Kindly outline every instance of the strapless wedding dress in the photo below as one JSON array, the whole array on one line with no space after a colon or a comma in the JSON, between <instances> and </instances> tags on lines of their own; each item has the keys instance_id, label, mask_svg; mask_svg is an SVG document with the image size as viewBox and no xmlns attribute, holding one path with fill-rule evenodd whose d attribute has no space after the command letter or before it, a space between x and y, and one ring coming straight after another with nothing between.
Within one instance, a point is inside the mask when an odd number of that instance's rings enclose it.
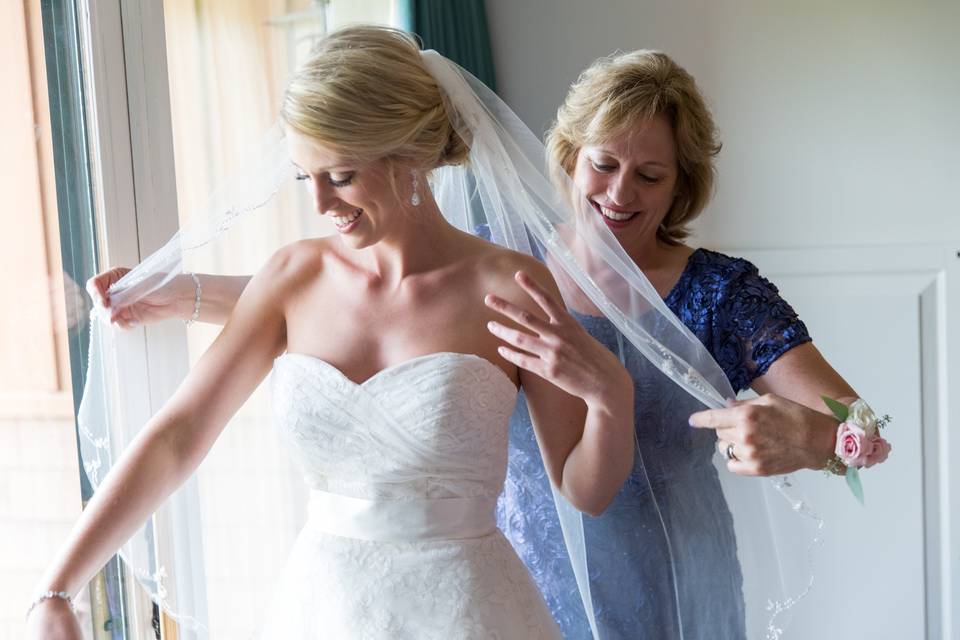
<instances>
[{"instance_id":1,"label":"strapless wedding dress","mask_svg":"<svg viewBox=\"0 0 960 640\"><path fill-rule=\"evenodd\" d=\"M559 630L522 562L496 526L494 511L506 472L508 423L517 396L516 387L500 368L476 355L442 352L416 358L383 370L359 385L323 360L291 352L275 360L272 378L273 404L279 427L310 488L309 518L288 559L260 637L266 639L512 639L561 638Z\"/></svg>"}]
</instances>

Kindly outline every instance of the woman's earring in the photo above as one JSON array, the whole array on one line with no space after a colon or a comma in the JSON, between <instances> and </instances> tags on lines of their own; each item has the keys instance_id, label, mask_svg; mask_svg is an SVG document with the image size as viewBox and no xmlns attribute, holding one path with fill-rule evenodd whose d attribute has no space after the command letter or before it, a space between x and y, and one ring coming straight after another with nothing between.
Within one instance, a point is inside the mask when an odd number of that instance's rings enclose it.
<instances>
[{"instance_id":1,"label":"woman's earring","mask_svg":"<svg viewBox=\"0 0 960 640\"><path fill-rule=\"evenodd\" d=\"M411 204L418 207L421 202L421 198L418 191L419 187L419 181L417 172L413 169L411 172L413 183L413 191L411 199Z\"/></svg>"}]
</instances>

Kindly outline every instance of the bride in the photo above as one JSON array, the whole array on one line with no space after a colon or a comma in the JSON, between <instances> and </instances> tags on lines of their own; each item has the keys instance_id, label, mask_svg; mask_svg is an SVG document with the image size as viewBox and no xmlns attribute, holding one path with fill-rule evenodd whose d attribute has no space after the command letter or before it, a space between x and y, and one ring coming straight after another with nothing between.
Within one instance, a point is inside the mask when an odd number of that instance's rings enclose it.
<instances>
[{"instance_id":1,"label":"bride","mask_svg":"<svg viewBox=\"0 0 960 640\"><path fill-rule=\"evenodd\" d=\"M463 162L469 149L452 125L436 82L410 36L387 28L355 27L330 35L288 85L281 112L290 154L319 214L331 218L337 229L335 237L302 240L279 250L246 287L224 329L169 402L150 420L104 480L41 582L29 621L31 638L81 638L69 600L167 497L197 468L235 411L271 371L276 418L311 489L310 518L294 546L271 608L269 638L559 638L559 630L524 566L494 523L494 507L505 477L508 421L520 387L525 393L551 482L572 505L587 513L600 514L617 493L633 464L633 383L619 361L567 314L550 271L533 257L501 248L458 230L444 218L426 182L435 168ZM513 322L498 323L484 299L493 292L508 303ZM574 343L585 357L572 362L553 345Z\"/></svg>"}]
</instances>

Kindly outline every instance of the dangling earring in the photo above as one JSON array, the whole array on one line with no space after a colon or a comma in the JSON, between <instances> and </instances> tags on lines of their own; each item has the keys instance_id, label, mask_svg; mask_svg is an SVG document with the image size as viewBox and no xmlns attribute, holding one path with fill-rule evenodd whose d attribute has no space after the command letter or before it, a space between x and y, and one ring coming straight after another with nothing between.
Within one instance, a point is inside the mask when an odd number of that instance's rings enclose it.
<instances>
[{"instance_id":1,"label":"dangling earring","mask_svg":"<svg viewBox=\"0 0 960 640\"><path fill-rule=\"evenodd\" d=\"M413 193L410 201L413 206L419 206L421 202L421 198L418 191L419 187L419 181L417 172L412 169L411 174L413 182L412 185Z\"/></svg>"}]
</instances>

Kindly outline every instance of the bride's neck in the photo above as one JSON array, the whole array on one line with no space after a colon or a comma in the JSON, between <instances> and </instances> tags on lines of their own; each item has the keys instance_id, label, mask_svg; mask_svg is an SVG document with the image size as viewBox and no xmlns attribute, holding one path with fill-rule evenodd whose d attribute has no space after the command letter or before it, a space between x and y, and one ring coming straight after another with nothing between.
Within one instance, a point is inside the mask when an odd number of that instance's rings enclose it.
<instances>
[{"instance_id":1,"label":"bride's neck","mask_svg":"<svg viewBox=\"0 0 960 640\"><path fill-rule=\"evenodd\" d=\"M365 261L372 273L387 286L398 286L406 277L435 269L446 264L453 258L455 251L455 241L459 233L443 216L433 198L428 198L415 209L399 211L396 215L405 217L389 235L370 247Z\"/></svg>"}]
</instances>

